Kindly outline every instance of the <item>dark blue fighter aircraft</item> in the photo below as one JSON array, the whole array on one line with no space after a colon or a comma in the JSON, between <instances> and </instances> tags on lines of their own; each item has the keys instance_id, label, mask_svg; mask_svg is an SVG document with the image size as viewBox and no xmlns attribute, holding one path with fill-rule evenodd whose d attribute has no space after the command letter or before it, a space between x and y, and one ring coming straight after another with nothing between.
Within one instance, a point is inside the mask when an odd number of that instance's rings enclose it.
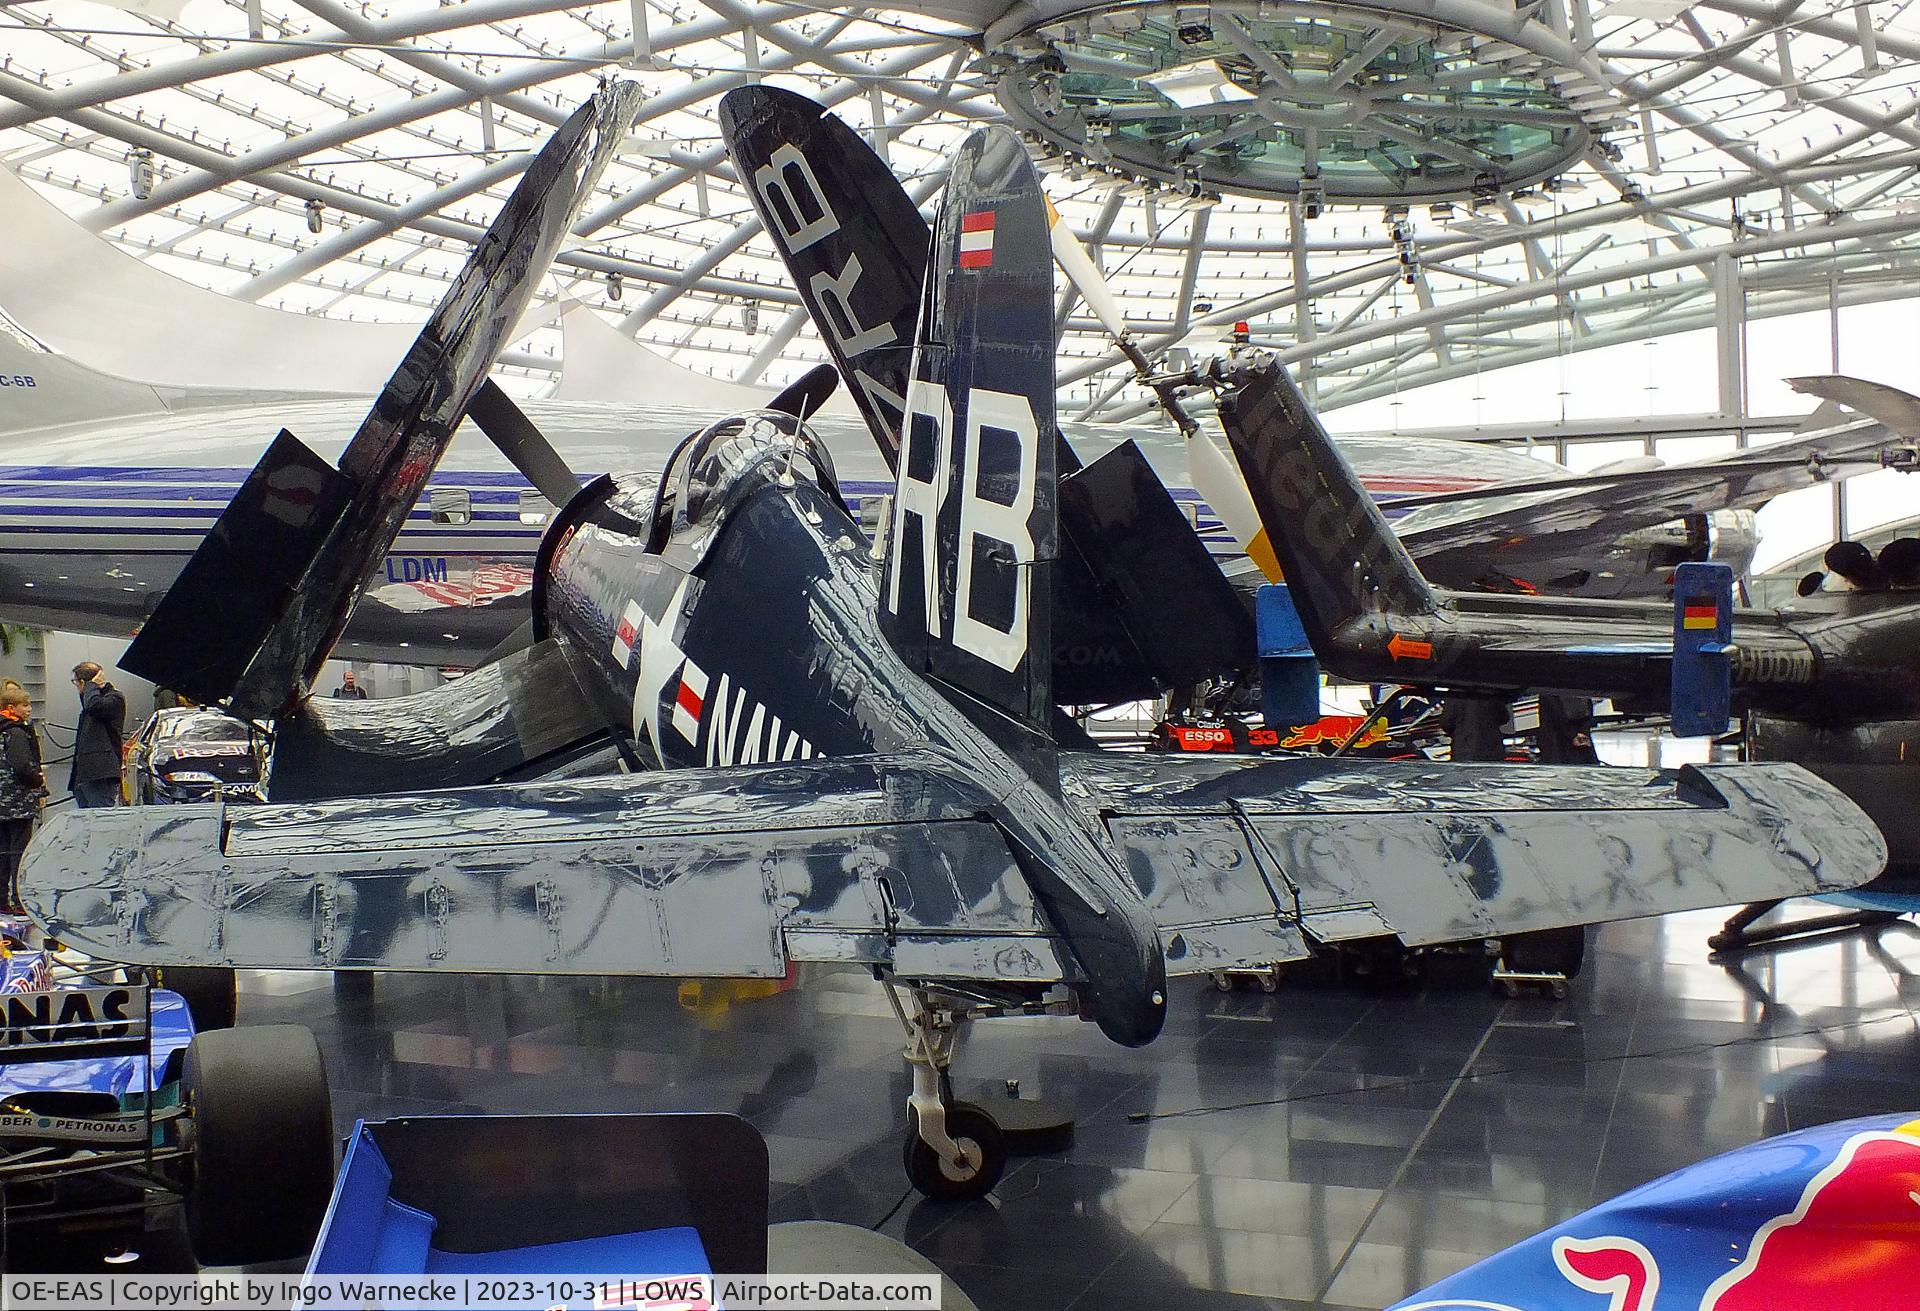
<instances>
[{"instance_id":1,"label":"dark blue fighter aircraft","mask_svg":"<svg viewBox=\"0 0 1920 1311\"><path fill-rule=\"evenodd\" d=\"M170 965L769 977L802 960L871 968L910 1033L909 1174L931 1196L976 1196L999 1177L1004 1144L986 1112L951 1100L946 1075L959 1022L997 1014L1078 1013L1123 1045L1151 1042L1166 1018L1169 976L1305 958L1312 944L1392 935L1414 944L1472 940L1860 884L1885 854L1874 828L1837 792L1794 766L1701 767L1671 772L1107 754L1056 714L1052 630L1061 547L1048 220L1037 177L1017 136L989 127L959 149L938 218L913 355L892 517L875 549L839 500L831 462L804 422L822 392L819 378L687 437L659 480L606 476L572 494L542 543L531 643L451 687L388 703L309 701L306 690L362 586L484 375L488 360L635 109L635 93L615 85L575 115L541 154L336 470L283 434L127 658L128 666L251 718L278 717L273 803L81 811L46 825L20 873L29 912L59 939L105 959ZM558 484L538 434L491 395L489 432ZM599 744L647 771L590 773L578 754Z\"/></svg>"}]
</instances>

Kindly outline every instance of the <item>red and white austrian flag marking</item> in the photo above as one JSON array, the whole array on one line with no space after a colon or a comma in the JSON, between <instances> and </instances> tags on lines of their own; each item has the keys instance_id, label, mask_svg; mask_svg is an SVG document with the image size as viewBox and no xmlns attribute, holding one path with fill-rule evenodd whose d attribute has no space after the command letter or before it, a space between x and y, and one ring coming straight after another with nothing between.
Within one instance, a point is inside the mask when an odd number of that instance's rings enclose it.
<instances>
[{"instance_id":1,"label":"red and white austrian flag marking","mask_svg":"<svg viewBox=\"0 0 1920 1311\"><path fill-rule=\"evenodd\" d=\"M671 723L690 744L696 741L709 682L707 674L689 659L684 664L671 716Z\"/></svg>"},{"instance_id":2,"label":"red and white austrian flag marking","mask_svg":"<svg viewBox=\"0 0 1920 1311\"><path fill-rule=\"evenodd\" d=\"M645 617L642 607L636 602L630 601L616 627L612 644L612 654L622 669L628 668L639 639L639 632Z\"/></svg>"},{"instance_id":3,"label":"red and white austrian flag marking","mask_svg":"<svg viewBox=\"0 0 1920 1311\"><path fill-rule=\"evenodd\" d=\"M958 266L964 269L988 268L992 266L995 218L993 210L969 212L963 216L959 241Z\"/></svg>"}]
</instances>

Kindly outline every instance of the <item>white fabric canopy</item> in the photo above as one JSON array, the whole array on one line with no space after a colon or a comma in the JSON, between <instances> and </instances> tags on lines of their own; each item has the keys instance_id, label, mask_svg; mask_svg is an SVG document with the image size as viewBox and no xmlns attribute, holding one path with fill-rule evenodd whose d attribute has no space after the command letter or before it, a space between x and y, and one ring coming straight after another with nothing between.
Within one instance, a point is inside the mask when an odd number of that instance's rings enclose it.
<instances>
[{"instance_id":1,"label":"white fabric canopy","mask_svg":"<svg viewBox=\"0 0 1920 1311\"><path fill-rule=\"evenodd\" d=\"M693 371L662 357L621 333L582 302L570 302L562 311L563 361L561 379L551 399L563 401L595 401L641 404L667 404L691 409L730 412L764 406L778 390L737 384ZM843 389L822 409L825 414L849 414L855 412Z\"/></svg>"},{"instance_id":2,"label":"white fabric canopy","mask_svg":"<svg viewBox=\"0 0 1920 1311\"><path fill-rule=\"evenodd\" d=\"M418 332L418 325L357 323L306 316L259 306L185 283L137 259L82 228L11 171L0 169L0 308L41 341L81 363L115 376L161 385L370 394L379 391Z\"/></svg>"}]
</instances>

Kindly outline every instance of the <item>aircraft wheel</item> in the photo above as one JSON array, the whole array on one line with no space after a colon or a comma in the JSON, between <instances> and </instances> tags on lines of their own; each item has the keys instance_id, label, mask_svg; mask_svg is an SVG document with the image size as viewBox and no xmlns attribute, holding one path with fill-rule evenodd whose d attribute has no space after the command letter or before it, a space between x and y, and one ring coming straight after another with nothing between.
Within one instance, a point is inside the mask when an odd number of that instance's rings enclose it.
<instances>
[{"instance_id":1,"label":"aircraft wheel","mask_svg":"<svg viewBox=\"0 0 1920 1311\"><path fill-rule=\"evenodd\" d=\"M177 993L186 1002L196 1034L231 1028L237 1020L237 979L235 970L221 967L156 967L150 971L154 986Z\"/></svg>"},{"instance_id":2,"label":"aircraft wheel","mask_svg":"<svg viewBox=\"0 0 1920 1311\"><path fill-rule=\"evenodd\" d=\"M972 1103L955 1102L946 1109L946 1133L959 1145L966 1160L961 1166L943 1158L919 1136L917 1114L909 1109L908 1130L903 1152L904 1168L915 1190L935 1201L960 1201L981 1198L997 1184L1006 1166L1007 1150L1004 1138L992 1115Z\"/></svg>"},{"instance_id":3,"label":"aircraft wheel","mask_svg":"<svg viewBox=\"0 0 1920 1311\"><path fill-rule=\"evenodd\" d=\"M182 1081L191 1144L190 1177L185 1193L185 1217L193 1253L201 1265L253 1264L305 1256L310 1250L332 1191L334 1136L329 1090L320 1049L311 1032L299 1026L277 1025L212 1031L194 1036L186 1051Z\"/></svg>"}]
</instances>

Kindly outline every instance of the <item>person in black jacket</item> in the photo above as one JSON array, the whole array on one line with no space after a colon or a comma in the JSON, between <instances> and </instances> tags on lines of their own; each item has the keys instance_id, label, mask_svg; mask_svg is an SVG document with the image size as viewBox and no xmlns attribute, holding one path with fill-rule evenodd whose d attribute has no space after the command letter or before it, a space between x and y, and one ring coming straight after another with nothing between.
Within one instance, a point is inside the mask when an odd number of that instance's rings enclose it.
<instances>
[{"instance_id":1,"label":"person in black jacket","mask_svg":"<svg viewBox=\"0 0 1920 1311\"><path fill-rule=\"evenodd\" d=\"M77 727L69 786L79 807L108 807L120 804L126 703L123 695L105 680L101 666L89 660L73 667L73 682L80 699L81 711Z\"/></svg>"},{"instance_id":2,"label":"person in black jacket","mask_svg":"<svg viewBox=\"0 0 1920 1311\"><path fill-rule=\"evenodd\" d=\"M31 721L31 697L16 683L9 679L0 689L0 910L16 914L21 910L17 889L17 874L21 858L47 794L38 735Z\"/></svg>"}]
</instances>

